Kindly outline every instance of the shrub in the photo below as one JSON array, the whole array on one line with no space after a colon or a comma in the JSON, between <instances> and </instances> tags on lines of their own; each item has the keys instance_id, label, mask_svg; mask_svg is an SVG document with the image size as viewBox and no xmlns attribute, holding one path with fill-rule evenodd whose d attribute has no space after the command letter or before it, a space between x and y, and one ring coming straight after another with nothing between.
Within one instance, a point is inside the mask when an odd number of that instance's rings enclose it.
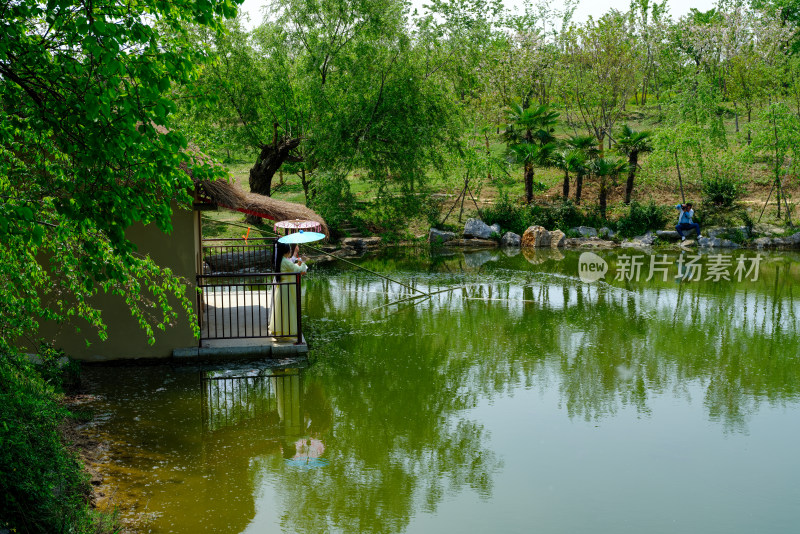
<instances>
[{"instance_id":1,"label":"shrub","mask_svg":"<svg viewBox=\"0 0 800 534\"><path fill-rule=\"evenodd\" d=\"M511 231L521 235L532 222L530 210L524 206L512 203L507 193L503 191L494 205L482 210L482 217L484 222L489 225L495 224L499 224L503 230Z\"/></svg>"},{"instance_id":2,"label":"shrub","mask_svg":"<svg viewBox=\"0 0 800 534\"><path fill-rule=\"evenodd\" d=\"M86 497L89 493L89 486L81 466L75 456L62 446L58 426L68 412L58 404L56 390L45 381L36 369L24 356L0 355L0 493L3 497L0 501L0 526L21 532L84 532L89 530L90 521Z\"/></svg>"},{"instance_id":3,"label":"shrub","mask_svg":"<svg viewBox=\"0 0 800 534\"><path fill-rule=\"evenodd\" d=\"M646 205L633 201L630 205L629 213L617 221L617 229L620 235L624 237L631 237L644 234L649 230L662 229L669 218L667 207L658 206L652 201Z\"/></svg>"},{"instance_id":4,"label":"shrub","mask_svg":"<svg viewBox=\"0 0 800 534\"><path fill-rule=\"evenodd\" d=\"M330 174L321 174L316 180L313 200L310 207L323 217L331 230L335 232L346 222L352 218L355 205L355 200L346 177L342 175Z\"/></svg>"},{"instance_id":5,"label":"shrub","mask_svg":"<svg viewBox=\"0 0 800 534\"><path fill-rule=\"evenodd\" d=\"M741 230L737 229L728 229L728 230L717 235L718 238L727 239L738 244L742 244L745 240L745 234Z\"/></svg>"},{"instance_id":6,"label":"shrub","mask_svg":"<svg viewBox=\"0 0 800 534\"><path fill-rule=\"evenodd\" d=\"M722 207L729 207L733 205L740 196L740 187L732 178L724 176L719 176L706 180L703 185L702 198L704 204L711 204Z\"/></svg>"},{"instance_id":7,"label":"shrub","mask_svg":"<svg viewBox=\"0 0 800 534\"><path fill-rule=\"evenodd\" d=\"M574 227L584 225L586 219L577 206L571 200L567 200L544 206L535 206L531 208L532 214L533 224L538 224L549 230L559 229L564 230Z\"/></svg>"}]
</instances>

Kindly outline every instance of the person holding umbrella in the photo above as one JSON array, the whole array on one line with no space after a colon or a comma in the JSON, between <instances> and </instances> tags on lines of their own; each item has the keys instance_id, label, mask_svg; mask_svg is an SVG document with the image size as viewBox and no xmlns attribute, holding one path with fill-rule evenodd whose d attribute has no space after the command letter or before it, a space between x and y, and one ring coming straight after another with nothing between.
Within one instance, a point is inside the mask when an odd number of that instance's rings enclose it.
<instances>
[{"instance_id":1,"label":"person holding umbrella","mask_svg":"<svg viewBox=\"0 0 800 534\"><path fill-rule=\"evenodd\" d=\"M295 244L292 248L292 253L290 259L294 264L302 263L306 263L308 260L300 256L300 244Z\"/></svg>"},{"instance_id":2,"label":"person holding umbrella","mask_svg":"<svg viewBox=\"0 0 800 534\"><path fill-rule=\"evenodd\" d=\"M297 320L297 289L295 284L291 284L295 277L276 275L276 281L281 285L277 285L278 290L273 292L273 302L272 311L270 315L269 330L272 336L294 336L298 335ZM305 273L308 269L307 264L299 257L296 263L291 260L293 246L298 243L317 241L324 238L324 234L302 231L279 238L274 249L273 265L275 273Z\"/></svg>"},{"instance_id":3,"label":"person holding umbrella","mask_svg":"<svg viewBox=\"0 0 800 534\"><path fill-rule=\"evenodd\" d=\"M278 290L273 293L273 308L270 317L269 331L275 336L297 336L296 299L296 285L288 285L294 277L276 275L276 281L284 285L277 286ZM274 272L299 273L307 273L308 266L299 259L296 264L290 259L292 252L290 244L276 242L274 257Z\"/></svg>"}]
</instances>

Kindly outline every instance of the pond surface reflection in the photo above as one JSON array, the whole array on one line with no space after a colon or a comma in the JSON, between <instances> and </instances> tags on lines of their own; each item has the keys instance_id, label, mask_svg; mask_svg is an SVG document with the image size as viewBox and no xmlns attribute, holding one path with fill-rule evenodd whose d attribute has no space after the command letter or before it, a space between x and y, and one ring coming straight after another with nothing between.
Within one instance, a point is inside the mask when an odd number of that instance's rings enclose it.
<instances>
[{"instance_id":1,"label":"pond surface reflection","mask_svg":"<svg viewBox=\"0 0 800 534\"><path fill-rule=\"evenodd\" d=\"M361 271L337 265L319 266L306 279L304 299L312 360L307 368L274 368L258 362L224 367L90 367L85 372L99 411L106 415L94 430L110 442L108 485L117 487L124 512L148 532L483 532L500 529L507 532L788 532L796 526L800 468L794 444L800 436L800 344L796 331L799 304L793 288L800 280L798 257L790 254L765 255L756 279L688 282L673 276L587 283L578 280L579 253L559 251L432 253L398 250L360 260L363 265L427 292L448 289L428 298L407 300L411 291ZM614 274L626 260L622 252L599 253ZM753 252L730 253L735 266L739 255L751 259Z\"/></svg>"}]
</instances>

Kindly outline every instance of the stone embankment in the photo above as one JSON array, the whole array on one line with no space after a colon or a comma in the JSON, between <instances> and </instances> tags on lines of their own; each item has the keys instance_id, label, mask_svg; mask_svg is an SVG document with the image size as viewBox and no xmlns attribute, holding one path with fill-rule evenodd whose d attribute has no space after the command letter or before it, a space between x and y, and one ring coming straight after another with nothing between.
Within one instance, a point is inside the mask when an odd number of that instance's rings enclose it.
<instances>
[{"instance_id":1,"label":"stone embankment","mask_svg":"<svg viewBox=\"0 0 800 534\"><path fill-rule=\"evenodd\" d=\"M612 229L605 227L599 229L583 226L572 228L566 234L560 230L548 230L541 226L530 226L521 236L512 232L502 233L498 224L489 226L479 219L473 218L467 220L461 235L454 232L430 228L428 242L434 246L488 248L492 247L517 248L571 248L594 249L628 248L647 248L655 246L678 246L685 249L695 247L707 249L764 248L792 249L800 248L800 232L789 235L781 235L786 232L780 228L766 226L722 228L709 228L698 240L689 235L683 242L676 231L672 230L649 231L642 235L624 239L620 238Z\"/></svg>"}]
</instances>

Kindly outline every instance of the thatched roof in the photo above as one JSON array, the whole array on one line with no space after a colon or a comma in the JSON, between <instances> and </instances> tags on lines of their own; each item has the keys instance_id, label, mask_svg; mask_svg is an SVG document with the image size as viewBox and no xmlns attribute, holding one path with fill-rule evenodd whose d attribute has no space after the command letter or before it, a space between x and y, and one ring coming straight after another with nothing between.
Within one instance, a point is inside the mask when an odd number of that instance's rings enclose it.
<instances>
[{"instance_id":1,"label":"thatched roof","mask_svg":"<svg viewBox=\"0 0 800 534\"><path fill-rule=\"evenodd\" d=\"M294 219L312 220L320 223L326 236L330 235L327 225L323 218L310 209L303 205L274 199L263 195L244 191L231 180L201 181L195 178L186 163L181 163L180 168L192 177L200 195L204 200L221 207L227 208L247 214L278 221ZM185 150L197 163L204 164L219 165L191 142ZM169 130L159 125L152 125L160 134L165 135Z\"/></svg>"},{"instance_id":2,"label":"thatched roof","mask_svg":"<svg viewBox=\"0 0 800 534\"><path fill-rule=\"evenodd\" d=\"M329 235L329 231L324 219L312 210L303 205L280 200L250 192L246 192L230 181L224 180L217 180L213 181L203 181L197 184L202 196L212 203L222 207L257 216L277 221L295 219L312 220L321 223L324 234Z\"/></svg>"}]
</instances>

